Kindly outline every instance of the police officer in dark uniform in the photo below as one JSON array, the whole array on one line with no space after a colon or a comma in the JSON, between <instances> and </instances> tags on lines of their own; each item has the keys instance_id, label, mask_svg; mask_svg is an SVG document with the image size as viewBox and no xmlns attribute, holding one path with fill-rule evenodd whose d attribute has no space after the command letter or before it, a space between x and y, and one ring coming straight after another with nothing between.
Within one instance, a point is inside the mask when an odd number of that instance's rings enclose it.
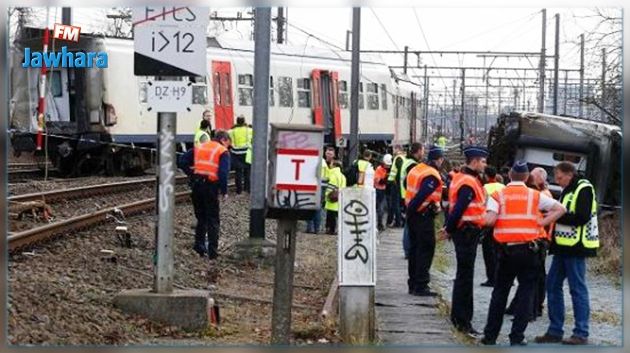
<instances>
[{"instance_id":1,"label":"police officer in dark uniform","mask_svg":"<svg viewBox=\"0 0 630 353\"><path fill-rule=\"evenodd\" d=\"M453 241L456 255L457 267L452 296L451 321L457 330L468 335L475 337L480 333L472 327L473 305L473 288L474 266L478 243L482 228L485 224L485 210L486 194L479 175L485 170L488 153L486 148L479 146L468 146L463 151L466 158L466 164L459 173L455 174L449 186L449 211L445 228L440 231L440 238L449 238Z\"/></svg>"},{"instance_id":2,"label":"police officer in dark uniform","mask_svg":"<svg viewBox=\"0 0 630 353\"><path fill-rule=\"evenodd\" d=\"M420 163L411 169L407 176L406 185L407 185L405 199L407 206L406 217L410 243L408 264L409 282L408 280L409 293L415 296L436 296L437 294L429 289L430 277L429 273L434 255L436 242L434 220L440 209L442 194L443 182L439 170L444 160L444 152L439 146L432 146L428 152L428 163Z\"/></svg>"}]
</instances>

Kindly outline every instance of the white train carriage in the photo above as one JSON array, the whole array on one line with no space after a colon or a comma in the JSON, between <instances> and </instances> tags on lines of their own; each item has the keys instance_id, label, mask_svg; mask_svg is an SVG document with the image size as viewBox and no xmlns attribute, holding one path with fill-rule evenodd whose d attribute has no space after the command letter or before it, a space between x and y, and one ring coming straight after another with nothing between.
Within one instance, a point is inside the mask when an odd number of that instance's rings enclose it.
<instances>
[{"instance_id":1,"label":"white train carriage","mask_svg":"<svg viewBox=\"0 0 630 353\"><path fill-rule=\"evenodd\" d=\"M108 53L108 69L54 69L50 76L51 88L47 94L47 130L55 136L48 145L60 169L75 168L89 159L89 170L95 170L95 163L108 167L108 172L138 170L147 167L151 160L150 148L154 147L156 140L157 114L138 98L144 84L155 77L136 77L133 73L133 40L97 37L82 34L81 41L69 50L100 50ZM323 125L327 131L326 144L343 146L350 129L350 53L310 47L296 47L272 44L271 51L269 111L270 122ZM206 104L192 105L190 111L177 114L177 141L190 144L204 109L214 112L213 129L230 129L238 115L243 115L248 123L252 123L253 107L254 42L218 40L210 37L207 50L208 74L204 77L189 78L197 85L205 85ZM385 145L391 143L406 145L420 137L418 87L393 79L387 66L373 57L363 54L359 90L359 136L362 143ZM38 69L29 69L25 79L12 86L12 96L18 107L12 111L11 121L15 151L34 150L33 135L37 130L32 110L36 106ZM35 35L25 40L25 44L35 48L42 41ZM25 70L14 64L13 70Z\"/></svg>"}]
</instances>

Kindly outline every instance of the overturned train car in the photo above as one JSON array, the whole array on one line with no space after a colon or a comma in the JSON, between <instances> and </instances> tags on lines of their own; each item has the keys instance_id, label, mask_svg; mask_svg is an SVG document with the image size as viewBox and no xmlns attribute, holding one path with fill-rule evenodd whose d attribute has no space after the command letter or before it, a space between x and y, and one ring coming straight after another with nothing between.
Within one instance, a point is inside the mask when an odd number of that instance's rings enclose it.
<instances>
[{"instance_id":1,"label":"overturned train car","mask_svg":"<svg viewBox=\"0 0 630 353\"><path fill-rule=\"evenodd\" d=\"M562 189L554 182L553 167L561 161L569 161L575 164L580 175L589 179L596 188L598 204L605 208L619 206L621 201L621 164L622 130L617 126L594 121L562 116L558 116L527 112L513 112L501 116L489 134L488 147L492 152L488 162L498 167L511 165L515 159L525 159L531 168L542 167L548 172L548 181L550 189L556 197Z\"/></svg>"}]
</instances>

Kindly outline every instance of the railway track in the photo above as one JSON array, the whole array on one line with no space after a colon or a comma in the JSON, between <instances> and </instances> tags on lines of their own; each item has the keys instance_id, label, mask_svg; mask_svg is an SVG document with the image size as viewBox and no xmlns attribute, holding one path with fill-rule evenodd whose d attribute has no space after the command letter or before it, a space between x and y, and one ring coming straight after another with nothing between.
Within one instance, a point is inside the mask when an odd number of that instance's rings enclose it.
<instances>
[{"instance_id":1,"label":"railway track","mask_svg":"<svg viewBox=\"0 0 630 353\"><path fill-rule=\"evenodd\" d=\"M38 168L9 168L8 171L8 179L10 183L21 182L27 180L37 179L43 177L46 172L42 169ZM48 171L49 176L53 176L57 174L57 170L51 167Z\"/></svg>"},{"instance_id":2,"label":"railway track","mask_svg":"<svg viewBox=\"0 0 630 353\"><path fill-rule=\"evenodd\" d=\"M61 235L71 233L96 226L112 219L111 215L121 211L126 217L148 211L154 209L156 202L155 197L120 205L114 206L94 212L70 218L60 221L42 226L14 233L9 233L8 237L9 252L14 253L18 250L53 238ZM68 198L62 194L64 191L69 192L71 196L78 197L85 196L87 192L92 195L104 192L103 190L112 190L111 186L121 185L117 183L115 184L104 184L93 186L46 192L37 194L20 195L14 197L24 200L35 197L40 200L43 194L47 194L55 200L64 199ZM178 202L189 200L191 193L190 191L180 192L175 194L175 201ZM129 185L137 185L142 182L147 183L148 180L129 182ZM177 176L176 182L186 181L186 176ZM231 189L234 188L235 184L231 183L227 186Z\"/></svg>"},{"instance_id":3,"label":"railway track","mask_svg":"<svg viewBox=\"0 0 630 353\"><path fill-rule=\"evenodd\" d=\"M12 253L19 249L39 243L60 235L74 232L95 226L109 220L109 216L115 212L122 211L125 216L133 215L143 212L152 210L155 206L156 201L154 197L108 208L88 214L82 215L17 233L11 234L8 237L9 251ZM175 193L176 202L180 202L189 199L190 191Z\"/></svg>"},{"instance_id":4,"label":"railway track","mask_svg":"<svg viewBox=\"0 0 630 353\"><path fill-rule=\"evenodd\" d=\"M134 189L140 186L154 184L157 180L154 178L143 179L125 182L113 183L109 183L56 190L34 193L12 196L7 199L9 203L14 202L21 202L38 201L43 200L47 203L53 203L62 200L66 200L89 197L100 194L119 193ZM186 181L188 177L180 175L176 177L176 183L180 184Z\"/></svg>"}]
</instances>

